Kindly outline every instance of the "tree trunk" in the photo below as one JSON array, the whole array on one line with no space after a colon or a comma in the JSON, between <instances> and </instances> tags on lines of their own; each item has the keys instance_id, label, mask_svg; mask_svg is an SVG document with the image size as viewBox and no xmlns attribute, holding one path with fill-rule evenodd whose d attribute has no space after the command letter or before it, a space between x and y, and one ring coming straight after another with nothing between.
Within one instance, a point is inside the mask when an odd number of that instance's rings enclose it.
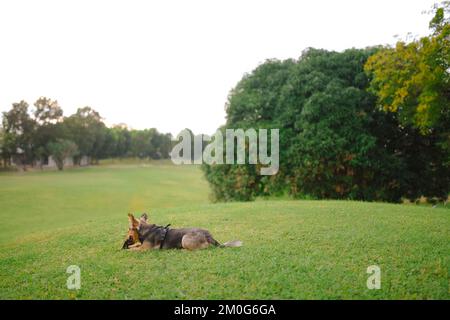
<instances>
[{"instance_id":1,"label":"tree trunk","mask_svg":"<svg viewBox=\"0 0 450 320\"><path fill-rule=\"evenodd\" d=\"M63 171L64 165L63 161L56 161L56 164L59 171Z\"/></svg>"}]
</instances>

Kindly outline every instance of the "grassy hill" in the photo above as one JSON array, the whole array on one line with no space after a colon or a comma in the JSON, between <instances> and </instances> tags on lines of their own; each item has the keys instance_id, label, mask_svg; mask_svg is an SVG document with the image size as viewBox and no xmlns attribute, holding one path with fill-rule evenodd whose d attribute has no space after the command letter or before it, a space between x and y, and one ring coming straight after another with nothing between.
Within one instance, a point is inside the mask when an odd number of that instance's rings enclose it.
<instances>
[{"instance_id":1,"label":"grassy hill","mask_svg":"<svg viewBox=\"0 0 450 320\"><path fill-rule=\"evenodd\" d=\"M247 203L211 204L208 200L208 187L198 168L191 166L175 166L165 163L143 164L136 165L113 165L54 172L0 173L0 298L113 299L229 299L233 298L268 299L342 299L449 299L450 210L416 206L342 201L302 201L276 200ZM208 228L220 242L236 239L244 241L243 248L210 249L191 252L183 250L132 252L120 249L128 227L126 214L130 212L149 212L150 220L158 224L172 223L172 227L195 226ZM81 290L75 291L66 289L68 265L78 265L81 269ZM381 290L368 290L366 286L368 275L366 271L371 264L381 267Z\"/></svg>"}]
</instances>

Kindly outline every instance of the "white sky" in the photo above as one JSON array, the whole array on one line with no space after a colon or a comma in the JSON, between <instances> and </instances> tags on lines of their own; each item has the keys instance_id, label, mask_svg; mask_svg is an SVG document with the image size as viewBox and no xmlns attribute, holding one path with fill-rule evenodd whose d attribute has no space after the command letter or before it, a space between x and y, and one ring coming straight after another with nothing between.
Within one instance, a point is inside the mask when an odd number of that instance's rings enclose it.
<instances>
[{"instance_id":1,"label":"white sky","mask_svg":"<svg viewBox=\"0 0 450 320\"><path fill-rule=\"evenodd\" d=\"M121 1L107 0L45 0L0 0L0 111L8 110L12 103L24 99L31 105L40 95L58 100L67 116L80 107L88 105L100 112L107 124L125 123L134 128L156 127L159 131L175 133L187 127L198 133L213 133L225 120L224 104L229 91L241 78L245 72L249 72L267 58L297 58L306 47L314 47L340 51L352 47L360 48L372 45L394 43L396 34L404 37L408 32L420 36L428 34L430 16L421 13L429 9L435 0L353 0L309 1L185 0L175 1L125 0Z\"/></svg>"}]
</instances>

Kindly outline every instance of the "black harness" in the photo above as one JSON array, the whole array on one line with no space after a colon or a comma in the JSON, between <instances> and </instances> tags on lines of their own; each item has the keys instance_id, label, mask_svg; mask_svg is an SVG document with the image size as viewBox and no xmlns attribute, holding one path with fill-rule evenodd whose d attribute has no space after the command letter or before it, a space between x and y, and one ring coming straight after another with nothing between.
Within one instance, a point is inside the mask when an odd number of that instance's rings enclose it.
<instances>
[{"instance_id":1,"label":"black harness","mask_svg":"<svg viewBox=\"0 0 450 320\"><path fill-rule=\"evenodd\" d=\"M148 235L154 232L158 229L163 229L161 230L160 239L160 247L158 248L162 249L163 246L167 235L168 230L169 232L169 226L172 224L169 224L164 227L162 226L157 226L147 231L146 233L139 237L141 242L143 242Z\"/></svg>"},{"instance_id":2,"label":"black harness","mask_svg":"<svg viewBox=\"0 0 450 320\"><path fill-rule=\"evenodd\" d=\"M163 228L162 232L160 245L160 249L162 249L164 243L166 238L167 233L169 229L169 226L172 224L169 224L164 227Z\"/></svg>"}]
</instances>

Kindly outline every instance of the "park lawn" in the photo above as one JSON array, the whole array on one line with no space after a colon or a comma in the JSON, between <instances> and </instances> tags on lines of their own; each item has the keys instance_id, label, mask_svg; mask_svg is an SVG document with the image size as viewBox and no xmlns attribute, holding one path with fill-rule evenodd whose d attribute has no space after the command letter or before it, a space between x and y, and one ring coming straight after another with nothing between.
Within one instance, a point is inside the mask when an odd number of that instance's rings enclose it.
<instances>
[{"instance_id":1,"label":"park lawn","mask_svg":"<svg viewBox=\"0 0 450 320\"><path fill-rule=\"evenodd\" d=\"M276 200L241 203L213 204L208 200L209 190L198 168L193 166L174 166L167 163L110 165L54 172L0 173L0 299L300 299L449 299L450 211L442 208L344 201L308 201ZM165 225L170 222L173 227L192 226L207 228L221 242L239 238L245 244L240 248L214 248L191 252L183 250L132 252L120 249L128 227L126 214L147 211L152 222ZM81 290L69 290L66 286L68 265L78 265L81 269ZM367 266L378 265L381 269L381 290L367 290Z\"/></svg>"}]
</instances>

